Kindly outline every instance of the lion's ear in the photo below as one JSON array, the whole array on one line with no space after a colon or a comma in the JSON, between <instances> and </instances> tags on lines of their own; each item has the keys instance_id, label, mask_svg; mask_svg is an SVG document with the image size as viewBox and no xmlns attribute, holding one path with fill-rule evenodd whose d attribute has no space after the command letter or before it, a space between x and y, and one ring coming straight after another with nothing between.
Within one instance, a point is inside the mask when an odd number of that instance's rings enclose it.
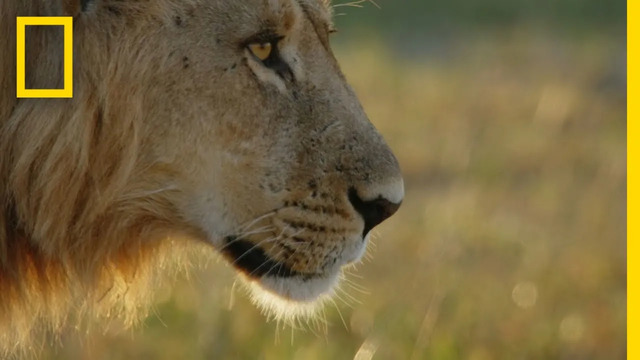
<instances>
[{"instance_id":1,"label":"lion's ear","mask_svg":"<svg viewBox=\"0 0 640 360\"><path fill-rule=\"evenodd\" d=\"M75 17L81 12L86 10L88 6L93 0L63 0L63 9L66 15Z\"/></svg>"}]
</instances>

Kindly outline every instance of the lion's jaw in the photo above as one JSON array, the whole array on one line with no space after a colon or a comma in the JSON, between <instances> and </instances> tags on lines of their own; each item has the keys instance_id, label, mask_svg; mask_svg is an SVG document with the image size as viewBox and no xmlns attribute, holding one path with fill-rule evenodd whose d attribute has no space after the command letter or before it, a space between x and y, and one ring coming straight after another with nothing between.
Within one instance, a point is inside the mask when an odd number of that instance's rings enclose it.
<instances>
[{"instance_id":1,"label":"lion's jaw","mask_svg":"<svg viewBox=\"0 0 640 360\"><path fill-rule=\"evenodd\" d=\"M336 258L335 263L325 269L321 273L310 275L296 273L290 269L284 270L285 264L258 256L254 259L255 263L249 261L245 263L238 257L247 256L256 256L254 251L249 250L236 256L227 251L221 250L226 254L228 259L239 271L246 287L249 291L253 302L264 311L266 315L288 322L294 322L300 318L313 318L326 302L331 300L340 279L343 266L359 261L365 251L370 235L368 234L359 244L344 252L342 256ZM257 275L255 270L265 264L268 264L268 270L265 274ZM227 239L227 243L237 239Z\"/></svg>"},{"instance_id":2,"label":"lion's jaw","mask_svg":"<svg viewBox=\"0 0 640 360\"><path fill-rule=\"evenodd\" d=\"M334 256L315 273L307 273L294 270L284 261L271 258L259 245L262 240L256 242L246 241L236 237L230 237L226 238L220 250L234 267L243 275L244 279L259 286L250 288L256 293L258 289L267 291L287 300L310 303L327 295L331 295L334 287L337 283L342 267L360 260L365 251L369 238L368 234L363 240L359 237L346 242L352 245Z\"/></svg>"}]
</instances>

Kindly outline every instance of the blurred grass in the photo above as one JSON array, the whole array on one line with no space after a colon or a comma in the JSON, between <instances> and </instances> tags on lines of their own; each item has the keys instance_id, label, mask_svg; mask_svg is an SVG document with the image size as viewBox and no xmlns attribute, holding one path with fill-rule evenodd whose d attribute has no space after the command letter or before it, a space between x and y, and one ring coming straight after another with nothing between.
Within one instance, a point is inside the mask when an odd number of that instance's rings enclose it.
<instances>
[{"instance_id":1,"label":"blurred grass","mask_svg":"<svg viewBox=\"0 0 640 360\"><path fill-rule=\"evenodd\" d=\"M460 0L441 1L437 0L375 0L375 7L368 4L372 0L334 0L337 26L350 29L365 28L369 31L379 31L383 36L389 33L405 37L413 33L424 35L440 31L453 32L474 32L480 29L502 29L509 27L535 26L540 29L577 33L584 33L608 31L617 31L623 33L626 27L626 2L621 0L602 1L596 0L485 0L478 1ZM355 12L347 6L356 4L362 8Z\"/></svg>"},{"instance_id":2,"label":"blurred grass","mask_svg":"<svg viewBox=\"0 0 640 360\"><path fill-rule=\"evenodd\" d=\"M579 36L570 33L510 26L452 35L442 47L420 54L400 51L384 37L339 35L337 56L371 119L395 151L405 174L406 199L398 214L380 226L370 250L372 259L357 267L348 278L367 290L366 294L346 284L337 307L327 307L328 333L319 335L305 330L278 329L255 309L241 292L232 290L234 274L221 260L193 274L191 279L160 288L155 313L136 331L93 331L87 338L70 335L54 359L348 359L375 353L374 359L624 359L626 354L626 104L625 41L613 23L607 31L591 31ZM434 38L425 37L422 48L428 48Z\"/></svg>"}]
</instances>

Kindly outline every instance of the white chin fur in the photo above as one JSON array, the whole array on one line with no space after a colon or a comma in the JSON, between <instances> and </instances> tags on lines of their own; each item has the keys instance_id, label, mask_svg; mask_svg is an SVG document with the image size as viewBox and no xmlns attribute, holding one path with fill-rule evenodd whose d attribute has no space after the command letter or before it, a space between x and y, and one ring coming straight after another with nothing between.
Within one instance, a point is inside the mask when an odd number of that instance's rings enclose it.
<instances>
[{"instance_id":1,"label":"white chin fur","mask_svg":"<svg viewBox=\"0 0 640 360\"><path fill-rule=\"evenodd\" d=\"M336 272L325 276L306 280L295 277L291 278L281 278L269 276L265 276L258 281L250 279L247 285L250 292L252 301L268 316L279 320L290 321L295 321L301 318L312 318L327 300L331 298L334 293L334 288L338 281L338 272Z\"/></svg>"}]
</instances>

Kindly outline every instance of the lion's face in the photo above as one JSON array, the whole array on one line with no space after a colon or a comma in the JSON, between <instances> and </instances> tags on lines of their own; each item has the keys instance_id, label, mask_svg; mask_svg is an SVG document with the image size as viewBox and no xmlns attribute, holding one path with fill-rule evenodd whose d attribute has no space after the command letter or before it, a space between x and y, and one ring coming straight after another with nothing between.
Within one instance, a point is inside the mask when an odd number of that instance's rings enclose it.
<instances>
[{"instance_id":1,"label":"lion's face","mask_svg":"<svg viewBox=\"0 0 640 360\"><path fill-rule=\"evenodd\" d=\"M395 212L404 196L403 184L398 164L385 142L368 120L351 88L347 84L330 49L328 37L331 30L329 5L321 0L196 0L174 1L165 0L142 5L123 2L98 1L90 3L81 25L88 35L77 40L102 43L102 53L81 53L79 58L107 57L108 61L101 70L104 78L95 80L106 89L118 88L119 96L140 95L139 84L146 84L139 109L130 109L145 116L139 135L140 144L136 174L128 186L171 208L174 218L169 225L176 232L195 234L211 244L252 283L284 298L304 302L314 300L331 291L342 266L358 260L364 252L371 228ZM90 33L94 22L111 23L111 32ZM144 16L153 16L153 21L141 21L135 6L151 7ZM136 68L124 65L135 61L149 65Z\"/></svg>"}]
</instances>

